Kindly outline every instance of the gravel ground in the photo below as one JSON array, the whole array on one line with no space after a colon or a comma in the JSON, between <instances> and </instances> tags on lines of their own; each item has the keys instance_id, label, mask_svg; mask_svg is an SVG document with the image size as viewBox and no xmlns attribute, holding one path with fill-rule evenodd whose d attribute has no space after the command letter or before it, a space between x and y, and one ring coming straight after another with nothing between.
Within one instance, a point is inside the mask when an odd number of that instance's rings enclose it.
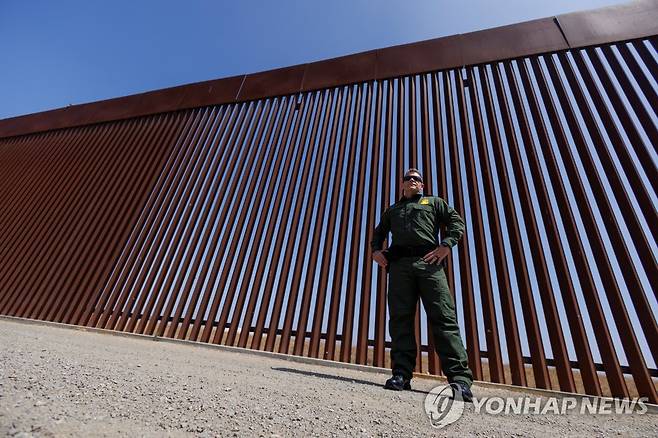
<instances>
[{"instance_id":1,"label":"gravel ground","mask_svg":"<svg viewBox=\"0 0 658 438\"><path fill-rule=\"evenodd\" d=\"M643 415L492 415L475 413L473 405L468 405L461 419L443 429L432 429L423 408L426 392L442 383L429 379L414 379L414 390L397 393L381 389L385 374L308 364L250 354L91 332L0 319L0 436L265 436L448 436L455 435L478 436L656 436L658 416L650 412ZM520 397L518 392L476 385L473 389L477 397L506 396Z\"/></svg>"}]
</instances>

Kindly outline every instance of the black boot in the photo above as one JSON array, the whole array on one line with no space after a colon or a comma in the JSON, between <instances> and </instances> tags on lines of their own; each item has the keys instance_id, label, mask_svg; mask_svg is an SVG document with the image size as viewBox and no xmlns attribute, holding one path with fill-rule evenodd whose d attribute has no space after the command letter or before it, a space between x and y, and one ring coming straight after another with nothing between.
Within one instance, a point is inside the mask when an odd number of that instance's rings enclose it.
<instances>
[{"instance_id":1,"label":"black boot","mask_svg":"<svg viewBox=\"0 0 658 438\"><path fill-rule=\"evenodd\" d=\"M461 381L456 381L450 384L453 392L453 399L457 399L457 393L459 393L459 398L465 402L472 403L473 399L473 394L467 384Z\"/></svg>"},{"instance_id":2,"label":"black boot","mask_svg":"<svg viewBox=\"0 0 658 438\"><path fill-rule=\"evenodd\" d=\"M384 388L387 389L399 391L404 390L410 390L411 388L410 383L410 379L406 379L400 374L395 374L385 382Z\"/></svg>"}]
</instances>

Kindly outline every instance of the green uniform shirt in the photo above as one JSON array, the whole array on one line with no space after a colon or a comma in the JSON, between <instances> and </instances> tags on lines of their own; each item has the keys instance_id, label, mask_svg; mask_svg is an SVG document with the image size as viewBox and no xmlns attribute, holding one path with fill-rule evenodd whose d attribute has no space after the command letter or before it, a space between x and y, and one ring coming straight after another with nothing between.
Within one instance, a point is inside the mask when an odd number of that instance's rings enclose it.
<instances>
[{"instance_id":1,"label":"green uniform shirt","mask_svg":"<svg viewBox=\"0 0 658 438\"><path fill-rule=\"evenodd\" d=\"M372 250L380 250L389 233L392 233L392 244L403 246L421 246L436 245L440 227L445 224L446 228L441 244L450 247L454 246L462 236L464 231L464 222L460 215L441 198L433 196L425 196L419 194L411 198L402 198L383 213L379 224L375 229L372 241L370 242Z\"/></svg>"}]
</instances>

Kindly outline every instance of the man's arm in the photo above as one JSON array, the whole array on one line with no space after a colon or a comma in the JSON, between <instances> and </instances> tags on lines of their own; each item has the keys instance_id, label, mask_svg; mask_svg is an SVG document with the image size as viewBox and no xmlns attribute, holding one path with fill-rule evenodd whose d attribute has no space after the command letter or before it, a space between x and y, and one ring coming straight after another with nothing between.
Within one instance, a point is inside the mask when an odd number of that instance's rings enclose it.
<instances>
[{"instance_id":1,"label":"man's arm","mask_svg":"<svg viewBox=\"0 0 658 438\"><path fill-rule=\"evenodd\" d=\"M379 223L374 230L373 237L370 243L372 250L372 257L375 262L382 267L387 267L388 261L381 250L383 243L387 238L390 228L390 219L388 215L388 209L382 215Z\"/></svg>"},{"instance_id":2,"label":"man's arm","mask_svg":"<svg viewBox=\"0 0 658 438\"><path fill-rule=\"evenodd\" d=\"M437 210L438 220L447 227L441 243L442 246L446 246L450 248L457 244L462 237L464 232L465 224L461 216L440 197L438 200Z\"/></svg>"},{"instance_id":3,"label":"man's arm","mask_svg":"<svg viewBox=\"0 0 658 438\"><path fill-rule=\"evenodd\" d=\"M450 248L457 244L463 235L464 231L464 222L460 215L441 198L437 198L438 200L436 205L437 213L437 220L446 226L445 234L439 246L424 256L423 260L431 264L440 264L450 252Z\"/></svg>"},{"instance_id":4,"label":"man's arm","mask_svg":"<svg viewBox=\"0 0 658 438\"><path fill-rule=\"evenodd\" d=\"M390 231L390 220L387 209L382 215L380 219L380 223L376 227L374 231L372 239L370 245L373 251L377 251L382 249L382 245L387 238L388 234Z\"/></svg>"}]
</instances>

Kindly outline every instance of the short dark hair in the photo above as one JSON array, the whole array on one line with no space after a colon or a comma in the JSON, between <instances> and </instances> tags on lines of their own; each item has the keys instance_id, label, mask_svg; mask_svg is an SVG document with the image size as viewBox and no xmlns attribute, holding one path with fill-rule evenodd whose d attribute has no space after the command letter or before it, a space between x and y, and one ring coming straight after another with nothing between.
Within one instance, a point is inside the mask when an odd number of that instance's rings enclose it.
<instances>
[{"instance_id":1,"label":"short dark hair","mask_svg":"<svg viewBox=\"0 0 658 438\"><path fill-rule=\"evenodd\" d=\"M404 175L406 175L410 173L415 173L419 175L422 180L423 178L423 177L419 170L416 168L409 168L405 173Z\"/></svg>"}]
</instances>

